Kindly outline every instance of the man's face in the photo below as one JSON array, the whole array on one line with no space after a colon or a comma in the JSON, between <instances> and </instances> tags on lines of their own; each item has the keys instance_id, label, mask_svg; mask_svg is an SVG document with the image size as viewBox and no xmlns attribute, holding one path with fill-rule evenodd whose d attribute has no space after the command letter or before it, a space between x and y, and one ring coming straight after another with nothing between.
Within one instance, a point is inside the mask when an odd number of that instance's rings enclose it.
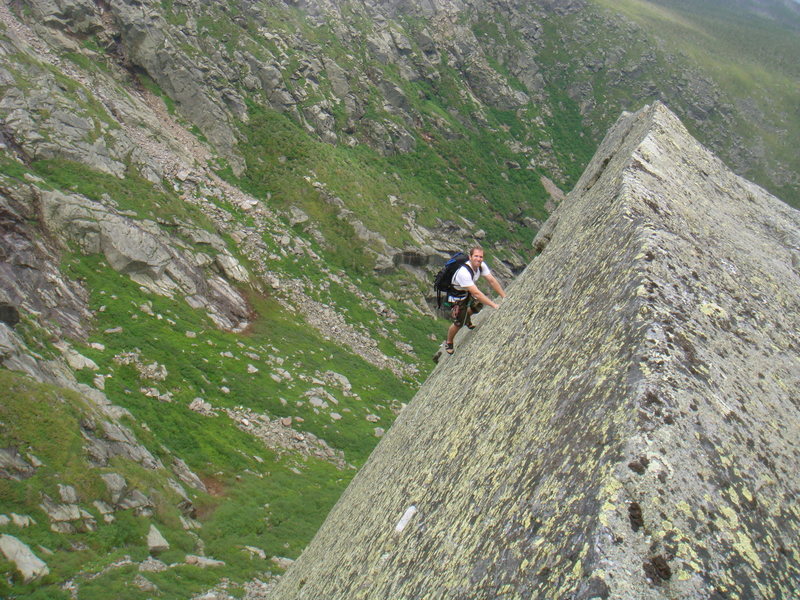
<instances>
[{"instance_id":1,"label":"man's face","mask_svg":"<svg viewBox=\"0 0 800 600\"><path fill-rule=\"evenodd\" d=\"M479 269L483 261L484 255L483 251L479 250L475 250L470 256L470 263L474 270Z\"/></svg>"}]
</instances>

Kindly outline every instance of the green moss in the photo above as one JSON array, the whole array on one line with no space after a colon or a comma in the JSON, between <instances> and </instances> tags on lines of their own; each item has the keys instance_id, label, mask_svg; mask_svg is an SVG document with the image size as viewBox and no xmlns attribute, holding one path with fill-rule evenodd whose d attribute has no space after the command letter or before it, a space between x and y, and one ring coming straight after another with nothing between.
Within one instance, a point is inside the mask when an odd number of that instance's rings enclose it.
<instances>
[{"instance_id":1,"label":"green moss","mask_svg":"<svg viewBox=\"0 0 800 600\"><path fill-rule=\"evenodd\" d=\"M85 463L82 459L84 441L80 434L78 423L86 407L78 395L48 386L33 383L23 376L0 370L0 383L5 391L4 401L0 407L0 420L3 424L0 430L0 446L52 457L42 472L25 484L0 478L0 494L4 499L4 510L24 512L29 504L38 502L38 493L45 491L52 494L52 489L45 489L44 481L49 477L60 472L67 481L74 481L79 489L89 489L92 485L91 478L85 470Z\"/></svg>"},{"instance_id":2,"label":"green moss","mask_svg":"<svg viewBox=\"0 0 800 600\"><path fill-rule=\"evenodd\" d=\"M106 383L107 393L134 414L138 423L147 425L153 436L186 460L202 472L209 464L226 463L237 469L252 467L239 450L255 455L264 450L259 444L233 427L226 416L210 419L185 409L195 397L202 397L216 406L233 408L238 405L277 416L297 415L306 420L302 427L344 451L349 462L362 463L376 443L371 424L362 418L369 412L379 412L387 423L393 418L388 408L378 409L374 405L391 398L408 401L414 390L392 375L380 371L326 339L274 301L251 293L248 297L256 315L246 337L218 331L203 313L192 309L188 305L142 292L138 285L103 265L101 257L73 257L66 266L69 274L95 290L89 305L96 311L95 335L90 338L106 345L105 352L87 347L81 351L100 365L102 372L114 374ZM274 352L292 362L285 367L310 374L332 370L347 375L362 401L342 396L337 411L344 415L347 426L335 425L325 411L316 413L303 395L312 385L297 381L290 387L273 381L266 359ZM138 350L143 362L165 364L169 377L155 386L173 394L173 402L165 404L141 394L140 389L154 384L141 381L135 367L116 364L111 358L116 354ZM337 289L334 300L353 309L353 321L378 326L373 313L359 307L359 300ZM98 332L123 323L123 331L110 337ZM147 301L160 319L146 315L137 308ZM258 373L248 373L247 363L256 363ZM260 361L243 356L244 351L257 353ZM186 338L185 331L199 332L197 338ZM302 407L293 406L298 400L305 402ZM230 351L234 358L223 356Z\"/></svg>"},{"instance_id":3,"label":"green moss","mask_svg":"<svg viewBox=\"0 0 800 600\"><path fill-rule=\"evenodd\" d=\"M86 40L83 45L92 50L95 54L91 57L81 52L67 52L63 54L63 57L69 60L87 72L92 72L98 70L108 73L109 71L104 59L102 59L102 52L96 44L90 40ZM107 116L104 110L99 113L105 117L103 120L111 124L111 119ZM113 123L114 127L118 127L117 123Z\"/></svg>"},{"instance_id":4,"label":"green moss","mask_svg":"<svg viewBox=\"0 0 800 600\"><path fill-rule=\"evenodd\" d=\"M0 383L5 391L3 404L0 408L0 445L5 448L16 448L24 458L28 452L44 463L25 481L0 480L0 489L4 510L33 516L37 523L19 533L19 537L32 548L43 546L53 552L54 556L44 556L51 571L38 585L46 585L64 580L89 563L105 564L112 558L107 555L116 548L128 548L127 553L135 553L141 546L148 522L125 511L116 513L114 523L106 524L90 503L92 499L106 499L106 488L100 477L102 470L88 468L86 443L80 429L87 419L98 419L91 406L78 393L34 382L23 375L0 370ZM49 530L49 519L39 506L43 493L59 502L58 483L75 487L83 509L88 509L100 525L95 532L71 534L56 534ZM123 475L134 487L146 481L151 485L140 488L150 492L152 486L165 488L167 473L147 471L137 464L122 461L114 465L114 471ZM6 567L4 572L16 578L13 570ZM37 584L22 587L32 591Z\"/></svg>"},{"instance_id":5,"label":"green moss","mask_svg":"<svg viewBox=\"0 0 800 600\"><path fill-rule=\"evenodd\" d=\"M233 561L247 553L243 546L248 545L263 549L270 556L296 557L316 531L355 471L339 471L328 464L315 459L293 464L283 460L261 478L245 476L229 491L226 502L218 507L205 525L205 531L210 541L208 548L210 554L223 560ZM303 478L297 477L290 468L303 470Z\"/></svg>"},{"instance_id":6,"label":"green moss","mask_svg":"<svg viewBox=\"0 0 800 600\"><path fill-rule=\"evenodd\" d=\"M21 180L24 175L29 172L29 168L23 163L14 159L3 152L0 156L0 171L3 177L7 177L19 180Z\"/></svg>"}]
</instances>

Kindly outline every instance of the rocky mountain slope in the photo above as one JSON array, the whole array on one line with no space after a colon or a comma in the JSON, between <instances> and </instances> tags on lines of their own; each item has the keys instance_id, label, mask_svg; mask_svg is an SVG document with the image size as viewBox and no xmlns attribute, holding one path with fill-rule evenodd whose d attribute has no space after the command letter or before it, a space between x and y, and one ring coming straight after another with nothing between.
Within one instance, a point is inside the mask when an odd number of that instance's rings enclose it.
<instances>
[{"instance_id":1,"label":"rocky mountain slope","mask_svg":"<svg viewBox=\"0 0 800 600\"><path fill-rule=\"evenodd\" d=\"M800 303L800 212L734 174L697 142L662 104L624 115L612 129L576 186L539 235L544 250L515 281L505 302L463 338L455 355L440 364L373 453L307 549L277 585L275 599L486 598L754 598L790 597L795 591L800 555L793 547L800 517L791 499L800 487L793 441L800 430L800 416L794 395L800 381L798 310ZM465 380L459 375L469 370L482 375Z\"/></svg>"},{"instance_id":2,"label":"rocky mountain slope","mask_svg":"<svg viewBox=\"0 0 800 600\"><path fill-rule=\"evenodd\" d=\"M187 597L207 591L256 594L301 551L355 472L427 375L447 323L431 307L430 276L446 253L480 242L500 280L508 284L538 251L531 243L544 220L578 179L608 126L625 110L662 98L683 118L694 133L735 167L795 203L798 197L797 106L796 14L768 1L730 11L704 12L676 0L654 7L635 0L611 8L600 2L320 2L17 0L0 5L0 352L3 401L0 406L0 595L26 597ZM708 40L727 39L732 31L748 33L759 51L716 45L713 64L705 61Z\"/></svg>"}]
</instances>

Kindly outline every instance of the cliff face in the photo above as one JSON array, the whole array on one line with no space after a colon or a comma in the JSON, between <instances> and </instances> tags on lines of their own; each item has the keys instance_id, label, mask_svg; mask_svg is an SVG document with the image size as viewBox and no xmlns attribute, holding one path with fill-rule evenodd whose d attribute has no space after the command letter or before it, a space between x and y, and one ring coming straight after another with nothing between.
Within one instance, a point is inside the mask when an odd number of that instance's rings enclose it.
<instances>
[{"instance_id":1,"label":"cliff face","mask_svg":"<svg viewBox=\"0 0 800 600\"><path fill-rule=\"evenodd\" d=\"M798 578L798 487L796 438L800 427L796 391L800 386L800 215L754 185L732 174L690 135L662 104L620 117L575 188L539 234L541 253L515 282L506 301L441 364L393 425L298 561L282 579L274 598L574 598L789 598Z\"/></svg>"}]
</instances>

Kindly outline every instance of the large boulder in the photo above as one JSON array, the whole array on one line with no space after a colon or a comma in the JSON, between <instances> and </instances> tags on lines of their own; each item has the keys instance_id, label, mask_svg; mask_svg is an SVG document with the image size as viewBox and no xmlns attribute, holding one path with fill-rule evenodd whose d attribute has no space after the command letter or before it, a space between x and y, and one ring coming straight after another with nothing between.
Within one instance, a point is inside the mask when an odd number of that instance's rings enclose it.
<instances>
[{"instance_id":1,"label":"large boulder","mask_svg":"<svg viewBox=\"0 0 800 600\"><path fill-rule=\"evenodd\" d=\"M532 599L640 598L788 598L796 594L800 516L794 499L800 486L796 442L800 429L796 391L800 386L800 270L796 262L800 214L729 170L689 135L676 117L658 102L617 121L579 182L557 210L557 219L543 252L511 286L506 301L458 344L454 356L443 361L403 412L337 504L310 545L281 580L272 597L282 599L485 598Z\"/></svg>"},{"instance_id":2,"label":"large boulder","mask_svg":"<svg viewBox=\"0 0 800 600\"><path fill-rule=\"evenodd\" d=\"M45 224L49 230L77 243L86 254L103 253L112 268L123 273L144 276L158 281L163 275L172 257L164 241L155 233L129 218L121 215L96 202L80 196L64 194L57 191L42 192L42 210Z\"/></svg>"},{"instance_id":3,"label":"large boulder","mask_svg":"<svg viewBox=\"0 0 800 600\"><path fill-rule=\"evenodd\" d=\"M25 543L13 536L5 534L0 534L0 552L4 555L6 559L14 564L21 575L24 583L28 583L49 574L49 570L45 562L38 558Z\"/></svg>"},{"instance_id":4,"label":"large boulder","mask_svg":"<svg viewBox=\"0 0 800 600\"><path fill-rule=\"evenodd\" d=\"M168 542L157 528L151 523L147 536L147 543L150 554L156 554L168 550L170 546Z\"/></svg>"},{"instance_id":5,"label":"large boulder","mask_svg":"<svg viewBox=\"0 0 800 600\"><path fill-rule=\"evenodd\" d=\"M44 225L62 240L75 242L85 254L102 253L112 268L131 277L134 281L155 293L165 295L184 294L192 307L205 309L220 328L241 330L246 324L250 312L244 297L225 279L218 276L209 276L194 257L180 248L179 241L152 222L135 220L105 205L81 196L66 194L56 191L48 191L41 194L42 213ZM249 274L228 252L218 255L216 263L222 273L231 280L239 283L249 281ZM222 244L220 236L209 234L206 239Z\"/></svg>"}]
</instances>

